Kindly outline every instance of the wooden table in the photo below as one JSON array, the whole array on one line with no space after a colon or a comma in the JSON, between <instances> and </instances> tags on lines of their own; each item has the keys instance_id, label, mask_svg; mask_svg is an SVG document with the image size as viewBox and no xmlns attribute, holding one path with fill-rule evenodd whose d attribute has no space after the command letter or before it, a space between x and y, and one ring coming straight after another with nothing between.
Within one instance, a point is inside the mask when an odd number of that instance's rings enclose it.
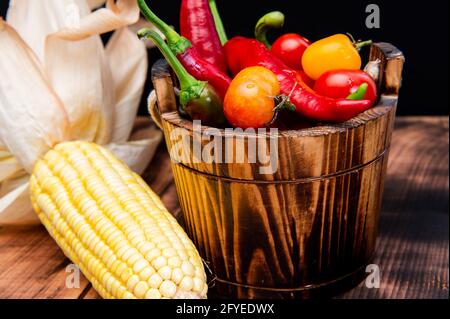
<instances>
[{"instance_id":1,"label":"wooden table","mask_svg":"<svg viewBox=\"0 0 450 319\"><path fill-rule=\"evenodd\" d=\"M381 273L381 284L379 289L369 289L363 284L338 298L448 298L449 260L449 123L448 117L404 117L398 119L393 139L380 224L377 253L374 263L379 266ZM2 227L0 231L0 298L72 298L87 299L99 297L82 275L79 288L66 288L67 268L70 262L48 235L43 227ZM163 144L161 145L144 178L161 197L168 208L182 223L182 219L170 166L170 160Z\"/></svg>"}]
</instances>

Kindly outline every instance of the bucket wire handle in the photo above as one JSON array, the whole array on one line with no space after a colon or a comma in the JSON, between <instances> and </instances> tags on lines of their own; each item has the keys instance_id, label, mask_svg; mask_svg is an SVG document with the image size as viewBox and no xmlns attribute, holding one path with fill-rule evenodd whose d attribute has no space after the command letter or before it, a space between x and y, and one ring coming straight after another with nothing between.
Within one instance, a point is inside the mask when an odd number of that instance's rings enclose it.
<instances>
[{"instance_id":1,"label":"bucket wire handle","mask_svg":"<svg viewBox=\"0 0 450 319\"><path fill-rule=\"evenodd\" d=\"M157 96L155 90L153 90L150 94L148 100L148 109L151 116L151 117L155 123L161 130L163 129L161 116L157 103Z\"/></svg>"},{"instance_id":2,"label":"bucket wire handle","mask_svg":"<svg viewBox=\"0 0 450 319\"><path fill-rule=\"evenodd\" d=\"M204 266L208 272L211 279L208 283L208 288L212 288L216 285L215 284L217 277L214 273L209 265L209 262L202 258L202 263L203 261Z\"/></svg>"}]
</instances>

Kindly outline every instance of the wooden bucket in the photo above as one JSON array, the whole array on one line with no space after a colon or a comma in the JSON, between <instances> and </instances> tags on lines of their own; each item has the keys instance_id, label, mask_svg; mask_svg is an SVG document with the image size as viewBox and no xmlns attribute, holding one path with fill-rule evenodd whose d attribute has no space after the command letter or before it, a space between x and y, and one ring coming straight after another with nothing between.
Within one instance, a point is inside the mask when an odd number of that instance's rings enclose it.
<instances>
[{"instance_id":1,"label":"wooden bucket","mask_svg":"<svg viewBox=\"0 0 450 319\"><path fill-rule=\"evenodd\" d=\"M359 283L364 277L366 268L374 254L380 208L404 59L403 54L387 42L372 45L369 61L379 61L375 70L379 72L378 83L381 94L380 100L376 107L343 124L327 125L295 131L281 131L276 134L259 135L242 133L231 133L202 127L201 131L208 137L201 142L196 136L192 122L180 117L177 112L173 78L167 68L158 62L154 67L152 76L158 103L157 107L150 110L163 129L169 151L177 150L172 156L172 166L178 195L188 233L212 272L213 283L210 296L221 298L303 298L332 296ZM194 140L203 148L210 144L211 139L227 136L228 148L214 149L223 159L227 152L244 149L246 163L208 163L195 161L193 155ZM278 168L273 174L261 174L262 164L252 163L248 149L250 143L255 143L266 151L275 139L278 144L277 160ZM182 154L187 157L183 162L177 154Z\"/></svg>"}]
</instances>

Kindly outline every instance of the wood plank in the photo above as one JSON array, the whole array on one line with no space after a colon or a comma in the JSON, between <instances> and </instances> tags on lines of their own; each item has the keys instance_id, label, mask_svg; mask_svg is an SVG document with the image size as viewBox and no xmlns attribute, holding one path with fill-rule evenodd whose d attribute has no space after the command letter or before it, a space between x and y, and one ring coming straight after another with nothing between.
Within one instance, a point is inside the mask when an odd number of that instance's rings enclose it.
<instances>
[{"instance_id":1,"label":"wood plank","mask_svg":"<svg viewBox=\"0 0 450 319\"><path fill-rule=\"evenodd\" d=\"M448 263L449 213L448 118L442 117L409 117L398 119L393 139L385 191L375 263L381 267L381 289L368 289L363 285L341 296L341 298L448 298L448 283L449 267ZM80 289L65 289L66 267L69 263L60 250L42 227L1 227L0 232L0 298L98 298L98 296L82 276ZM164 146L161 146L144 178L151 184L162 197L169 210L181 216L177 201L169 159Z\"/></svg>"},{"instance_id":2,"label":"wood plank","mask_svg":"<svg viewBox=\"0 0 450 319\"><path fill-rule=\"evenodd\" d=\"M164 193L168 187L170 187L173 183L173 174L171 168L171 162L169 157L167 151L165 144L161 143L151 163L145 172L143 173L142 177L156 193L160 195Z\"/></svg>"},{"instance_id":3,"label":"wood plank","mask_svg":"<svg viewBox=\"0 0 450 319\"><path fill-rule=\"evenodd\" d=\"M68 274L65 269L70 262L47 233L43 226L37 226L35 227L8 227L0 228L0 299L12 298L17 299L21 298L70 299L78 298L90 285L83 275L80 281L80 288L69 289L65 287L66 278Z\"/></svg>"},{"instance_id":4,"label":"wood plank","mask_svg":"<svg viewBox=\"0 0 450 319\"><path fill-rule=\"evenodd\" d=\"M391 152L380 224L378 242L374 264L379 265L381 272L381 289L367 289L363 283L357 288L343 295L342 298L448 298L449 255L449 153L448 118L423 117L419 119L414 117L400 118L397 123Z\"/></svg>"}]
</instances>

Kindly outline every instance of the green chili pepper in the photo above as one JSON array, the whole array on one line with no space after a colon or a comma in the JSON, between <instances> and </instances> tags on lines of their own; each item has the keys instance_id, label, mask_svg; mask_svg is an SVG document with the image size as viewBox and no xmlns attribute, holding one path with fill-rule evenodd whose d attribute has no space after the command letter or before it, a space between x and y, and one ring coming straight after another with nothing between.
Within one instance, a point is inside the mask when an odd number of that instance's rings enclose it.
<instances>
[{"instance_id":1,"label":"green chili pepper","mask_svg":"<svg viewBox=\"0 0 450 319\"><path fill-rule=\"evenodd\" d=\"M199 81L189 74L172 52L167 43L161 37L158 33L148 28L139 30L138 35L141 39L146 38L151 39L160 50L179 79L181 91L180 92L180 114L187 115L193 120L201 120L202 124L217 127L223 127L226 123L226 119L223 110L223 104L221 99L213 87L206 82Z\"/></svg>"},{"instance_id":2,"label":"green chili pepper","mask_svg":"<svg viewBox=\"0 0 450 319\"><path fill-rule=\"evenodd\" d=\"M347 97L348 100L364 100L368 87L368 83L364 83L360 85L356 91Z\"/></svg>"}]
</instances>

